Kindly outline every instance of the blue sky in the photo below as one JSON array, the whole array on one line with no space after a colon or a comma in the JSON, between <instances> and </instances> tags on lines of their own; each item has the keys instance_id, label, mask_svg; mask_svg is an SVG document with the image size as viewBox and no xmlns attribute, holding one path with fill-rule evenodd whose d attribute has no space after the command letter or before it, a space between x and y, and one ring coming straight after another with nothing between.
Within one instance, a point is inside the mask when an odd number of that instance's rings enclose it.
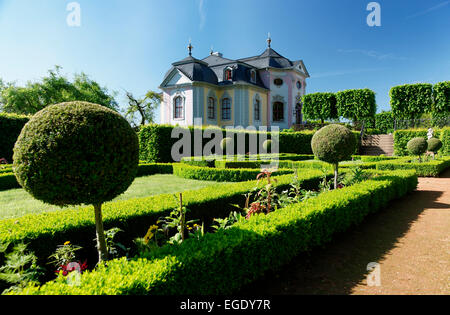
<instances>
[{"instance_id":1,"label":"blue sky","mask_svg":"<svg viewBox=\"0 0 450 315\"><path fill-rule=\"evenodd\" d=\"M0 78L22 84L29 80L37 80L55 65L61 65L66 75L82 71L109 89L121 92L117 99L124 106L123 89L142 96L148 90L156 90L172 63L186 57L188 40L192 38L194 56L200 59L208 55L212 45L226 57L234 59L257 55L265 51L267 32L272 34L272 48L292 60L303 59L311 75L306 92L335 91L356 88L369 88L377 92L378 111L389 109L389 89L393 86L406 83L427 82L434 83L450 79L450 0L378 0L381 7L381 27L369 27L366 22L368 0L229 0L225 1L217 0L77 0L81 7L81 27L69 27L66 22L67 15L66 6L72 1L58 0L0 0Z\"/></svg>"}]
</instances>

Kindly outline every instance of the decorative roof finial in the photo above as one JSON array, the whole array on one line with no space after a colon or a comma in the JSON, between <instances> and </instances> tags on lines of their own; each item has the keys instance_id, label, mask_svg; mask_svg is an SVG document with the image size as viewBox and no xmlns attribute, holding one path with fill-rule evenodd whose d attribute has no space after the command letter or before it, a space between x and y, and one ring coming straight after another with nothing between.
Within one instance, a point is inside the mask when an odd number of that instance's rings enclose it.
<instances>
[{"instance_id":1,"label":"decorative roof finial","mask_svg":"<svg viewBox=\"0 0 450 315\"><path fill-rule=\"evenodd\" d=\"M193 47L191 43L191 37L189 40L188 51L189 49L189 56L192 56L192 51Z\"/></svg>"},{"instance_id":2,"label":"decorative roof finial","mask_svg":"<svg viewBox=\"0 0 450 315\"><path fill-rule=\"evenodd\" d=\"M267 44L268 42L268 48L271 48L271 43L272 41L270 31L268 34Z\"/></svg>"},{"instance_id":3,"label":"decorative roof finial","mask_svg":"<svg viewBox=\"0 0 450 315\"><path fill-rule=\"evenodd\" d=\"M214 49L212 45L211 48L210 55L213 55L214 53Z\"/></svg>"}]
</instances>

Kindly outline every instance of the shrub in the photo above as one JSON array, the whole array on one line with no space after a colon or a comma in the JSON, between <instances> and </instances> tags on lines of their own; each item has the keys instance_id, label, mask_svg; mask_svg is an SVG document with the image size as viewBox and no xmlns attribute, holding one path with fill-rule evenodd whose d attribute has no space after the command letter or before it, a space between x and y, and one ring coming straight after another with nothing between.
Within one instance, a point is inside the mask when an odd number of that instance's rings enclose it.
<instances>
[{"instance_id":1,"label":"shrub","mask_svg":"<svg viewBox=\"0 0 450 315\"><path fill-rule=\"evenodd\" d=\"M254 180L261 171L260 169L233 169L217 168L202 167L192 166L184 164L174 164L174 175L184 178L189 179L210 181L225 182L240 182L245 181ZM292 170L288 169L281 169L273 173L277 175L289 174L293 172Z\"/></svg>"},{"instance_id":2,"label":"shrub","mask_svg":"<svg viewBox=\"0 0 450 315\"><path fill-rule=\"evenodd\" d=\"M12 163L13 151L14 145L21 131L24 126L29 120L29 116L23 116L11 114L0 113L0 159L5 158L8 162Z\"/></svg>"},{"instance_id":3,"label":"shrub","mask_svg":"<svg viewBox=\"0 0 450 315\"><path fill-rule=\"evenodd\" d=\"M158 250L148 257L140 257L130 260L124 258L112 261L92 272L87 272L82 275L80 286L69 286L63 277L40 287L29 286L20 294L62 295L62 294L85 295L225 295L232 294L264 274L267 270L275 270L287 263L298 254L330 242L334 236L363 221L366 216L386 206L389 201L398 198L415 189L417 185L417 176L411 171L400 171L392 173L377 173L379 177L356 184L351 187L324 193L319 196L266 215L258 215L238 223L229 229L206 235L198 240L189 238L179 246L168 246Z\"/></svg>"},{"instance_id":4,"label":"shrub","mask_svg":"<svg viewBox=\"0 0 450 315\"><path fill-rule=\"evenodd\" d=\"M420 117L424 113L431 112L433 104L433 86L430 84L408 84L394 87L390 89L391 105L393 115L398 118L409 119L415 119Z\"/></svg>"},{"instance_id":5,"label":"shrub","mask_svg":"<svg viewBox=\"0 0 450 315\"><path fill-rule=\"evenodd\" d=\"M336 98L335 94L331 93L314 93L303 96L303 113L307 120L311 120L320 119L323 124L326 119L334 119L338 118L336 104Z\"/></svg>"},{"instance_id":6,"label":"shrub","mask_svg":"<svg viewBox=\"0 0 450 315\"><path fill-rule=\"evenodd\" d=\"M399 170L415 170L417 176L424 177L437 177L446 170L450 167L450 159L449 157L438 160L434 160L429 162L417 163L403 160L391 161L384 161L376 164L377 170L388 170L392 171Z\"/></svg>"},{"instance_id":7,"label":"shrub","mask_svg":"<svg viewBox=\"0 0 450 315\"><path fill-rule=\"evenodd\" d=\"M429 152L433 152L435 155L442 147L442 143L439 139L435 138L432 138L428 140L428 147L427 149Z\"/></svg>"},{"instance_id":8,"label":"shrub","mask_svg":"<svg viewBox=\"0 0 450 315\"><path fill-rule=\"evenodd\" d=\"M72 102L59 104L50 106L40 111L26 124L17 141L14 150L14 169L18 181L23 188L37 199L50 204L61 206L87 204L94 204L95 211L99 257L100 261L107 258L106 246L102 220L101 207L102 203L113 199L127 190L133 181L137 173L139 160L139 146L137 136L127 121L117 113L100 105L84 102Z\"/></svg>"},{"instance_id":9,"label":"shrub","mask_svg":"<svg viewBox=\"0 0 450 315\"><path fill-rule=\"evenodd\" d=\"M315 156L320 160L334 165L335 171L335 188L337 188L338 172L338 166L339 162L349 160L354 152L356 145L355 137L349 129L340 125L329 125L318 131L314 136L312 140L312 148Z\"/></svg>"},{"instance_id":10,"label":"shrub","mask_svg":"<svg viewBox=\"0 0 450 315\"><path fill-rule=\"evenodd\" d=\"M427 150L428 146L427 142L424 138L418 137L417 137L410 140L407 145L407 148L410 154L413 155L419 156L419 160L421 156L421 155L425 153Z\"/></svg>"},{"instance_id":11,"label":"shrub","mask_svg":"<svg viewBox=\"0 0 450 315\"><path fill-rule=\"evenodd\" d=\"M433 91L434 99L435 100L432 112L433 112L433 118L447 117L450 116L450 81L446 81L444 82L440 82L434 85Z\"/></svg>"},{"instance_id":12,"label":"shrub","mask_svg":"<svg viewBox=\"0 0 450 315\"><path fill-rule=\"evenodd\" d=\"M376 113L376 105L375 94L372 90L368 89L357 89L355 90L349 90L343 91L336 93L338 116L346 118L354 121L364 121L369 120L374 118Z\"/></svg>"},{"instance_id":13,"label":"shrub","mask_svg":"<svg viewBox=\"0 0 450 315\"><path fill-rule=\"evenodd\" d=\"M441 142L443 143L442 154L446 155L450 155L450 127L446 127L442 129L440 137Z\"/></svg>"},{"instance_id":14,"label":"shrub","mask_svg":"<svg viewBox=\"0 0 450 315\"><path fill-rule=\"evenodd\" d=\"M139 133L140 151L140 160L155 163L170 163L174 162L171 155L172 147L179 139L172 139L171 136L174 126L160 125L148 125L141 128ZM279 147L280 153L286 153L302 155L312 155L311 141L315 131L303 131L301 132L279 132ZM239 153L244 154L248 152L253 154L257 152L250 152L249 141L250 135L256 132L241 131L235 130L233 131L221 129L224 139L226 136L226 132L237 134L245 134L246 143L245 152ZM271 140L271 132L257 132L255 133L266 137ZM355 139L360 143L360 132L354 132ZM191 132L191 144L194 145L193 132L194 128L188 128ZM203 147L212 139L203 139ZM233 141L235 147L234 152L239 154L237 150L237 141ZM218 154L222 155L222 152L212 152ZM191 153L195 153L192 147ZM261 144L258 144L258 151Z\"/></svg>"},{"instance_id":15,"label":"shrub","mask_svg":"<svg viewBox=\"0 0 450 315\"><path fill-rule=\"evenodd\" d=\"M421 137L427 140L427 136L428 130L426 129L411 129L407 130L398 130L394 132L394 154L397 156L408 156L409 154L407 147L407 143L412 139L416 137ZM444 136L445 128L441 130L437 129L434 129L434 135L436 138L440 138L443 143L444 148L442 150L445 155L444 151L447 141L450 141L450 139L445 140L445 134Z\"/></svg>"}]
</instances>

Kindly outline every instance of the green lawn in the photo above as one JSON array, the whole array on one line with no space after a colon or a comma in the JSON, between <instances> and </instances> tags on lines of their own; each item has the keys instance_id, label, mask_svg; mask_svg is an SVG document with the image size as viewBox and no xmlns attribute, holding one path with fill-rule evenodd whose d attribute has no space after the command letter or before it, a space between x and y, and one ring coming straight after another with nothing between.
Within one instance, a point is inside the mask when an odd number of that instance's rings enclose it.
<instances>
[{"instance_id":1,"label":"green lawn","mask_svg":"<svg viewBox=\"0 0 450 315\"><path fill-rule=\"evenodd\" d=\"M191 180L180 178L173 175L155 175L151 176L137 178L128 190L123 194L114 200L123 200L135 198L140 198L159 194L174 193L201 188L216 184L215 182ZM22 189L14 189L0 192L0 219L15 218L28 214L60 210L61 208L45 204L32 198L29 194Z\"/></svg>"}]
</instances>

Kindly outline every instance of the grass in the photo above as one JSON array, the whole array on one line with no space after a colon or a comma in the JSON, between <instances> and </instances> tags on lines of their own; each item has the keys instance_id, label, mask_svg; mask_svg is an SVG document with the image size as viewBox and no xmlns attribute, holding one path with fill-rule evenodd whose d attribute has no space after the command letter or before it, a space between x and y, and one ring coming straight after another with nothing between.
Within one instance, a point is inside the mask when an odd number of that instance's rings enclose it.
<instances>
[{"instance_id":1,"label":"grass","mask_svg":"<svg viewBox=\"0 0 450 315\"><path fill-rule=\"evenodd\" d=\"M182 192L188 190L199 189L216 184L215 182L191 180L180 178L173 175L154 175L150 176L137 178L125 193L117 197L114 201L138 198L161 194ZM0 192L0 219L17 218L27 214L55 211L61 208L46 204L40 201L36 200L23 189L14 189Z\"/></svg>"}]
</instances>

